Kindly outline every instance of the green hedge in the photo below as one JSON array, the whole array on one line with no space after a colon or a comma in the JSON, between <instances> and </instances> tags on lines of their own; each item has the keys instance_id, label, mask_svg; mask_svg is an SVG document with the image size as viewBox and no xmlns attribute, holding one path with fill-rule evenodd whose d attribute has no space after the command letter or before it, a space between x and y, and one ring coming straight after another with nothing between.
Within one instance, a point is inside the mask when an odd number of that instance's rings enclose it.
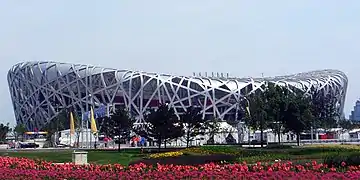
<instances>
[{"instance_id":1,"label":"green hedge","mask_svg":"<svg viewBox=\"0 0 360 180\"><path fill-rule=\"evenodd\" d=\"M359 166L360 164L360 152L353 152L349 153L346 153L348 154L342 153L335 154L325 157L324 162L324 164L326 164L330 166L338 167L342 166L342 162L346 162L344 163L348 166Z\"/></svg>"}]
</instances>

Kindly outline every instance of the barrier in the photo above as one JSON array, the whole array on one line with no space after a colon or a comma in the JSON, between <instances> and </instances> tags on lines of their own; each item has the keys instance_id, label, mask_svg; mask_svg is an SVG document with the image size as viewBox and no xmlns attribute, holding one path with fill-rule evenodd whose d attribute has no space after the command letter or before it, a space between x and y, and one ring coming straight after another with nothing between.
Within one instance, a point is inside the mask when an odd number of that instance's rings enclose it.
<instances>
[{"instance_id":1,"label":"barrier","mask_svg":"<svg viewBox=\"0 0 360 180\"><path fill-rule=\"evenodd\" d=\"M83 165L87 164L87 156L88 152L84 151L78 151L77 153L75 150L72 154L72 162L76 164L77 165Z\"/></svg>"}]
</instances>

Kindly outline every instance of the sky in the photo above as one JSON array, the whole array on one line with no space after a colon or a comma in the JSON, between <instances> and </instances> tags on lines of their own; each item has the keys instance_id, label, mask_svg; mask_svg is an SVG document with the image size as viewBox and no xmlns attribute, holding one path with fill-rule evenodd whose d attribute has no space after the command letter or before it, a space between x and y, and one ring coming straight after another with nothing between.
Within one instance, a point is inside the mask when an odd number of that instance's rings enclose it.
<instances>
[{"instance_id":1,"label":"sky","mask_svg":"<svg viewBox=\"0 0 360 180\"><path fill-rule=\"evenodd\" d=\"M0 0L0 106L2 116L0 122L15 125L15 119L7 82L7 72L15 64L22 61L49 60L63 62L89 64L115 68L167 73L178 75L191 75L195 72L210 72L228 73L232 76L245 77L275 76L324 69L337 69L343 71L348 77L349 81L345 109L346 118L353 108L354 103L360 96L360 83L357 79L360 75L360 0L270 0L255 1L247 0L177 0L109 0L105 1L87 0L31 0Z\"/></svg>"}]
</instances>

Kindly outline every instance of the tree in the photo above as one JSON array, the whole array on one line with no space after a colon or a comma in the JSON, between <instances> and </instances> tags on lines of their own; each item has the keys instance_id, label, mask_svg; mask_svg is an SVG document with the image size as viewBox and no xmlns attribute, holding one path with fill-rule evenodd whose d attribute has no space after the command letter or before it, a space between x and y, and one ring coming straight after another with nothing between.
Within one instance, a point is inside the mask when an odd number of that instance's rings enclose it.
<instances>
[{"instance_id":1,"label":"tree","mask_svg":"<svg viewBox=\"0 0 360 180\"><path fill-rule=\"evenodd\" d=\"M42 128L41 130L44 131L48 132L47 136L47 140L49 141L51 145L53 145L52 136L56 133L63 130L64 130L71 126L70 125L69 118L67 110L63 109L58 114L58 115L46 123L45 124ZM55 140L56 142L56 139Z\"/></svg>"},{"instance_id":2,"label":"tree","mask_svg":"<svg viewBox=\"0 0 360 180\"><path fill-rule=\"evenodd\" d=\"M130 116L129 112L123 107L119 107L121 108L116 109L114 113L109 117L111 118L103 118L103 122L100 133L101 132L105 132L104 133L109 136L112 137L118 136L119 138L118 150L120 153L120 149L121 143L120 139L130 139L131 129L132 131L134 121Z\"/></svg>"},{"instance_id":3,"label":"tree","mask_svg":"<svg viewBox=\"0 0 360 180\"><path fill-rule=\"evenodd\" d=\"M114 137L114 133L112 133L112 129L113 129L111 122L111 118L107 116L105 116L103 117L99 119L98 118L99 128L99 133L103 135L105 135L109 137Z\"/></svg>"},{"instance_id":4,"label":"tree","mask_svg":"<svg viewBox=\"0 0 360 180\"><path fill-rule=\"evenodd\" d=\"M309 97L304 96L304 94L300 92L294 92L290 94L288 94L288 96L286 110L284 111L283 122L285 126L285 131L291 131L297 134L297 141L298 147L300 144L300 133L307 129L311 123L312 116L311 109L311 101Z\"/></svg>"},{"instance_id":5,"label":"tree","mask_svg":"<svg viewBox=\"0 0 360 180\"><path fill-rule=\"evenodd\" d=\"M220 126L220 122L219 124L220 120L217 118L215 117L211 119L206 121L207 127L206 134L208 134L209 138L207 141L207 144L215 144L215 137L214 139L215 134L219 132Z\"/></svg>"},{"instance_id":6,"label":"tree","mask_svg":"<svg viewBox=\"0 0 360 180\"><path fill-rule=\"evenodd\" d=\"M338 125L340 127L343 129L348 130L352 129L354 125L353 124L350 120L341 119L343 120L339 120Z\"/></svg>"},{"instance_id":7,"label":"tree","mask_svg":"<svg viewBox=\"0 0 360 180\"><path fill-rule=\"evenodd\" d=\"M184 132L182 123L181 122L177 117L174 112L174 109L169 107L167 104L161 104L158 108L157 110L151 109L148 114L145 115L145 119L147 124L145 132L146 132L146 135L154 141L157 142L159 151L160 151L161 145L163 141L165 144L165 149L166 147L166 142L172 139L174 139L183 136Z\"/></svg>"},{"instance_id":8,"label":"tree","mask_svg":"<svg viewBox=\"0 0 360 180\"><path fill-rule=\"evenodd\" d=\"M11 132L11 127L10 129L9 124L8 122L5 126L2 122L0 125L0 142L4 142L6 141L6 137L9 132Z\"/></svg>"},{"instance_id":9,"label":"tree","mask_svg":"<svg viewBox=\"0 0 360 180\"><path fill-rule=\"evenodd\" d=\"M338 118L339 119L340 115L338 111L336 106L337 102L337 100L335 96L329 93L325 94L325 93L321 91L318 91L313 93L312 97L312 101L311 110L314 117L312 124L314 128L322 128L327 129L331 128L336 127L337 123Z\"/></svg>"},{"instance_id":10,"label":"tree","mask_svg":"<svg viewBox=\"0 0 360 180\"><path fill-rule=\"evenodd\" d=\"M280 145L281 141L282 127L281 120L283 117L284 112L286 107L286 103L287 95L290 93L289 90L284 87L277 86L273 83L269 83L267 88L265 89L264 94L266 101L266 110L268 126L270 128L278 135L278 142Z\"/></svg>"},{"instance_id":11,"label":"tree","mask_svg":"<svg viewBox=\"0 0 360 180\"><path fill-rule=\"evenodd\" d=\"M264 140L263 133L264 129L268 127L267 115L266 108L267 108L265 94L261 92L258 91L247 98L249 101L250 117L247 118L249 119L245 121L246 125L254 129L260 129L260 136L261 146L262 148L264 144Z\"/></svg>"},{"instance_id":12,"label":"tree","mask_svg":"<svg viewBox=\"0 0 360 180\"><path fill-rule=\"evenodd\" d=\"M18 141L19 136L21 135L23 140L23 137L26 131L26 128L24 124L17 124L14 128L15 141Z\"/></svg>"},{"instance_id":13,"label":"tree","mask_svg":"<svg viewBox=\"0 0 360 180\"><path fill-rule=\"evenodd\" d=\"M195 137L199 135L204 135L209 125L208 121L202 118L201 109L199 108L195 108L191 106L187 108L186 112L182 115L180 119L181 123L185 126L185 133L186 147L189 147L189 143L195 140Z\"/></svg>"}]
</instances>

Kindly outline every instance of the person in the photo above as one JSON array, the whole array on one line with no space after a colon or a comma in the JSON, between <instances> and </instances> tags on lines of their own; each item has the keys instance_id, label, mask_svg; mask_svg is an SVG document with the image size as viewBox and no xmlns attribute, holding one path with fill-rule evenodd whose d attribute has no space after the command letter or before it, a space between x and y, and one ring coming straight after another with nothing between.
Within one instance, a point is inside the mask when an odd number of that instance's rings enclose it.
<instances>
[{"instance_id":1,"label":"person","mask_svg":"<svg viewBox=\"0 0 360 180\"><path fill-rule=\"evenodd\" d=\"M145 146L146 141L145 138L146 137L140 137L140 144L142 147Z\"/></svg>"},{"instance_id":2,"label":"person","mask_svg":"<svg viewBox=\"0 0 360 180\"><path fill-rule=\"evenodd\" d=\"M141 153L143 153L143 148L145 145L145 138L141 136L140 137L140 144L139 142L141 149Z\"/></svg>"},{"instance_id":3,"label":"person","mask_svg":"<svg viewBox=\"0 0 360 180\"><path fill-rule=\"evenodd\" d=\"M107 145L109 140L106 136L104 139L105 144L105 148L107 148Z\"/></svg>"}]
</instances>

